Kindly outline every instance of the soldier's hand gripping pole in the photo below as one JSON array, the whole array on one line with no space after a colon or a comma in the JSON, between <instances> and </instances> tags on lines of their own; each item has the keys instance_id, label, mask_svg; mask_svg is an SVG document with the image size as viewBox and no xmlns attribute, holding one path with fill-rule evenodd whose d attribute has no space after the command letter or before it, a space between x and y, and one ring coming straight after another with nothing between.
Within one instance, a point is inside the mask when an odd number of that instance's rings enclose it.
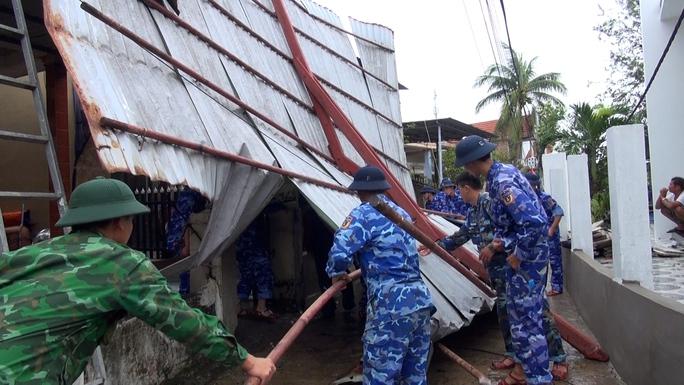
<instances>
[{"instance_id":1,"label":"soldier's hand gripping pole","mask_svg":"<svg viewBox=\"0 0 684 385\"><path fill-rule=\"evenodd\" d=\"M372 206L391 221L411 235L437 255L451 266L457 270L479 288L483 292L490 297L495 297L496 293L484 282L481 280L470 270L462 264L454 257L432 240L412 223L406 220L391 208L384 202L375 195L368 201Z\"/></svg>"},{"instance_id":2,"label":"soldier's hand gripping pole","mask_svg":"<svg viewBox=\"0 0 684 385\"><path fill-rule=\"evenodd\" d=\"M304 312L292 326L268 355L268 357L276 364L310 322L336 294L344 289L349 282L343 281L338 281L319 296ZM350 282L357 279L361 276L361 271L358 269L348 275ZM254 377L250 377L246 380L245 385L259 385L260 380Z\"/></svg>"}]
</instances>

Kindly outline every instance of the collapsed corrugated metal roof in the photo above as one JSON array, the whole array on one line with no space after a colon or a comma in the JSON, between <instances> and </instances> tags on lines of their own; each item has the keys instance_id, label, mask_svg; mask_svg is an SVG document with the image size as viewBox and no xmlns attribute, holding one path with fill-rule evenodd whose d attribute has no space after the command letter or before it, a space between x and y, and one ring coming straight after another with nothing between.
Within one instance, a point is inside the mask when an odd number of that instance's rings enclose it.
<instances>
[{"instance_id":1,"label":"collapsed corrugated metal roof","mask_svg":"<svg viewBox=\"0 0 684 385\"><path fill-rule=\"evenodd\" d=\"M294 67L292 54L269 1L243 0L187 0L178 3L180 18L150 0L91 0L84 2L102 15L99 20L79 7L81 3L71 0L45 0L46 23L78 90L102 164L109 172L121 171L193 187L214 201L213 221L198 254L171 267L170 272L181 271L207 261L234 238L260 211L280 185L280 176L163 142L156 141L102 124L104 118L183 139L199 146L238 155L336 185L347 186L351 179L334 161L313 101ZM309 1L298 3L287 0L286 5L312 72L366 141L370 143L405 190L414 193L404 151L392 32L384 27L353 20L354 38L363 68L359 65L349 36L341 31L339 16ZM433 254L424 260L421 268L438 306L438 335L444 335L470 322L475 313L491 306L491 299L452 269ZM350 210L360 203L355 196L296 178L291 179L329 224L340 225ZM366 163L355 147L340 130L336 132L345 156L360 165ZM443 228L454 231L446 221L431 218ZM113 19L105 25L103 18Z\"/></svg>"}]
</instances>

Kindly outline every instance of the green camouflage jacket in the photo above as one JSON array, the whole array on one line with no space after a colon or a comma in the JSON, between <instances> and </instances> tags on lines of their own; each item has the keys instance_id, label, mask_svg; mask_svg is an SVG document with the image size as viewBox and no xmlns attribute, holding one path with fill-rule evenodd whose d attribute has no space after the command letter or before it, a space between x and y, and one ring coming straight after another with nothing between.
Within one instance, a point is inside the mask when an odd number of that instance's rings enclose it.
<instances>
[{"instance_id":1,"label":"green camouflage jacket","mask_svg":"<svg viewBox=\"0 0 684 385\"><path fill-rule=\"evenodd\" d=\"M176 292L169 288L165 279L145 255L94 233L77 232L23 248L14 252L0 255L0 384L12 384L71 385L83 370L90 356L109 328L126 313L139 318L174 339L187 344L189 348L211 359L235 366L246 359L247 353L217 319L189 306Z\"/></svg>"}]
</instances>

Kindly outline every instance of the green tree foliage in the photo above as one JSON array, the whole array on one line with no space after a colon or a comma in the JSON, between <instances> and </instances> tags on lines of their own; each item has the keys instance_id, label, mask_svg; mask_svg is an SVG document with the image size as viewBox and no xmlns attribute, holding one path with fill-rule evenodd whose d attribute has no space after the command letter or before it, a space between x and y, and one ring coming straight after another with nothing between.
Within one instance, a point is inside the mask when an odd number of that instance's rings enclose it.
<instances>
[{"instance_id":1,"label":"green tree foliage","mask_svg":"<svg viewBox=\"0 0 684 385\"><path fill-rule=\"evenodd\" d=\"M456 176L466 170L462 167L455 166L455 149L445 149L443 153L443 168L444 166L443 175L446 179L447 178L455 179Z\"/></svg>"},{"instance_id":2,"label":"green tree foliage","mask_svg":"<svg viewBox=\"0 0 684 385\"><path fill-rule=\"evenodd\" d=\"M516 159L520 157L523 120L527 117L532 117L529 123L533 123L536 109L545 104L563 105L562 103L553 93L565 94L566 88L560 80L560 73L548 73L537 75L534 68L536 57L526 62L522 55L514 52L507 62L490 65L481 76L476 79L475 87L486 87L489 94L477 103L476 112L480 111L486 106L492 103L502 103L501 114L496 127L497 133L503 142L507 143L509 152L512 158ZM505 46L506 51L509 52L509 48Z\"/></svg>"},{"instance_id":3,"label":"green tree foliage","mask_svg":"<svg viewBox=\"0 0 684 385\"><path fill-rule=\"evenodd\" d=\"M599 33L599 38L609 43L611 47L609 71L612 75L608 80L608 88L604 95L614 105L634 108L645 87L642 35L641 30L640 8L638 0L615 0L619 7L619 11L607 13L606 20L594 29ZM636 121L643 122L646 116L645 104L642 104L635 115Z\"/></svg>"},{"instance_id":4,"label":"green tree foliage","mask_svg":"<svg viewBox=\"0 0 684 385\"><path fill-rule=\"evenodd\" d=\"M560 129L561 122L565 119L566 110L564 105L546 104L548 105L541 105L538 111L538 122L535 128L536 151L538 164L541 164L541 159L545 149L549 145L553 145L561 139L562 135Z\"/></svg>"},{"instance_id":5,"label":"green tree foliage","mask_svg":"<svg viewBox=\"0 0 684 385\"><path fill-rule=\"evenodd\" d=\"M569 123L568 128L560 131L560 141L562 149L569 154L578 154L585 153L588 158L588 163L590 186L590 191L592 199L592 215L595 221L605 218L609 211L608 177L606 143L606 132L610 127L626 123L626 109L622 107L605 107L601 105L592 106L587 103L571 105L571 111L569 115Z\"/></svg>"}]
</instances>

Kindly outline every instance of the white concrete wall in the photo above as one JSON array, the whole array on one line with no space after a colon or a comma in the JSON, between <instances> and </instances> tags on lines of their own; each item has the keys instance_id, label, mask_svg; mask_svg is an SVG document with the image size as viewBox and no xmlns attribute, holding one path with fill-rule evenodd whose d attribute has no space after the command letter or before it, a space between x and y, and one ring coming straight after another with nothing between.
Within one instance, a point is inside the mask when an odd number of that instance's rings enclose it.
<instances>
[{"instance_id":1,"label":"white concrete wall","mask_svg":"<svg viewBox=\"0 0 684 385\"><path fill-rule=\"evenodd\" d=\"M612 239L614 267L614 278L618 281L625 280L639 282L643 287L653 288L652 275L652 260L648 211L648 194L643 125L612 126L607 132L609 185L611 206Z\"/></svg>"},{"instance_id":2,"label":"white concrete wall","mask_svg":"<svg viewBox=\"0 0 684 385\"><path fill-rule=\"evenodd\" d=\"M580 155L569 155L567 158L569 197L570 204L566 211L566 215L571 214L571 228L572 250L582 250L586 255L593 256L593 250L591 203L588 164L587 154Z\"/></svg>"},{"instance_id":3,"label":"white concrete wall","mask_svg":"<svg viewBox=\"0 0 684 385\"><path fill-rule=\"evenodd\" d=\"M563 151L558 153L545 154L542 156L543 174L543 182L544 190L552 196L566 211L566 215L560 224L560 235L562 240L567 240L570 229L571 215L569 208L568 189L568 181L566 155Z\"/></svg>"},{"instance_id":4,"label":"white concrete wall","mask_svg":"<svg viewBox=\"0 0 684 385\"><path fill-rule=\"evenodd\" d=\"M684 168L678 159L684 147L684 109L680 106L684 95L684 27L680 29L653 83L646 99L649 137L653 202L657 199L658 192L662 187L666 187L673 176L684 176ZM641 12L646 82L651 77L672 32L677 19L684 5L684 0L641 0ZM655 231L657 238L670 238L666 231L673 227L673 223L659 213L655 214Z\"/></svg>"}]
</instances>

